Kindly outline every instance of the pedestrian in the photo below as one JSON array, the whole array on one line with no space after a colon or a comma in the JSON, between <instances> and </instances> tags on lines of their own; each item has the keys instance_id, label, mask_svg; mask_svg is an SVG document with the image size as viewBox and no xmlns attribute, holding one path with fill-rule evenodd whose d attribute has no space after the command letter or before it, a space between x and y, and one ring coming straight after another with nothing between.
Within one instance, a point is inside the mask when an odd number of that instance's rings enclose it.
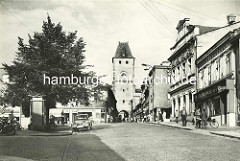
<instances>
[{"instance_id":1,"label":"pedestrian","mask_svg":"<svg viewBox=\"0 0 240 161\"><path fill-rule=\"evenodd\" d=\"M145 122L146 122L146 115L144 115L142 119L142 123Z\"/></svg>"},{"instance_id":2,"label":"pedestrian","mask_svg":"<svg viewBox=\"0 0 240 161\"><path fill-rule=\"evenodd\" d=\"M162 115L163 119L163 122L167 121L166 120L166 112L164 110Z\"/></svg>"},{"instance_id":3,"label":"pedestrian","mask_svg":"<svg viewBox=\"0 0 240 161\"><path fill-rule=\"evenodd\" d=\"M195 125L196 120L195 119L195 108L194 110L191 114L192 121L192 125Z\"/></svg>"},{"instance_id":4,"label":"pedestrian","mask_svg":"<svg viewBox=\"0 0 240 161\"><path fill-rule=\"evenodd\" d=\"M147 122L153 121L153 118L151 114L149 114L148 117Z\"/></svg>"},{"instance_id":5,"label":"pedestrian","mask_svg":"<svg viewBox=\"0 0 240 161\"><path fill-rule=\"evenodd\" d=\"M162 112L160 110L159 115L159 121L162 122L163 120Z\"/></svg>"},{"instance_id":6,"label":"pedestrian","mask_svg":"<svg viewBox=\"0 0 240 161\"><path fill-rule=\"evenodd\" d=\"M199 128L200 128L200 124L201 116L200 109L197 109L195 112L195 113L196 127Z\"/></svg>"},{"instance_id":7,"label":"pedestrian","mask_svg":"<svg viewBox=\"0 0 240 161\"><path fill-rule=\"evenodd\" d=\"M179 114L178 110L175 111L176 122L178 125L178 120Z\"/></svg>"},{"instance_id":8,"label":"pedestrian","mask_svg":"<svg viewBox=\"0 0 240 161\"><path fill-rule=\"evenodd\" d=\"M201 118L203 122L202 122L204 126L204 128L206 128L207 122L207 111L206 113L205 109L203 109L201 114Z\"/></svg>"},{"instance_id":9,"label":"pedestrian","mask_svg":"<svg viewBox=\"0 0 240 161\"><path fill-rule=\"evenodd\" d=\"M182 126L186 126L186 124L187 112L185 108L184 106L183 109L181 111L182 125Z\"/></svg>"}]
</instances>

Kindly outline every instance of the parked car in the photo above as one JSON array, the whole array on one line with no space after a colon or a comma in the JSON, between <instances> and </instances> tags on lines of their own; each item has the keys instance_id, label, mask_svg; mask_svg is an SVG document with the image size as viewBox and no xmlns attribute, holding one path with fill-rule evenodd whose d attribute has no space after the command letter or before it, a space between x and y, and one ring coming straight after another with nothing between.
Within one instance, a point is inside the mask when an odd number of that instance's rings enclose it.
<instances>
[{"instance_id":1,"label":"parked car","mask_svg":"<svg viewBox=\"0 0 240 161\"><path fill-rule=\"evenodd\" d=\"M76 132L82 129L87 130L93 129L92 128L92 121L90 120L89 119L87 114L78 114L80 115L76 115L74 121L74 123L72 125L72 131L75 132Z\"/></svg>"}]
</instances>

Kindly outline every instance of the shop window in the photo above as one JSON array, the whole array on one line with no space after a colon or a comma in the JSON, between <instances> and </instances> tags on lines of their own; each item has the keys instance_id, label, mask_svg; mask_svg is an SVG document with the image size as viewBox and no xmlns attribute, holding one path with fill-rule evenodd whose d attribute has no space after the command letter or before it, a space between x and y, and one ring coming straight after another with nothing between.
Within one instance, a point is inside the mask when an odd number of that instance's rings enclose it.
<instances>
[{"instance_id":1,"label":"shop window","mask_svg":"<svg viewBox=\"0 0 240 161\"><path fill-rule=\"evenodd\" d=\"M220 101L220 98L216 99L214 99L213 102L213 114L216 115L221 115Z\"/></svg>"}]
</instances>

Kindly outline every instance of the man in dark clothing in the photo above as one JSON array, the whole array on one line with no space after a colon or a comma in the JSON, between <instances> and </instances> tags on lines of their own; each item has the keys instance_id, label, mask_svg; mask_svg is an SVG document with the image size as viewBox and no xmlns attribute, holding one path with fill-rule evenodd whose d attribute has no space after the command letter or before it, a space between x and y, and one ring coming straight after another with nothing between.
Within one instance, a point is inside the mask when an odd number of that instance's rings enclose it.
<instances>
[{"instance_id":1,"label":"man in dark clothing","mask_svg":"<svg viewBox=\"0 0 240 161\"><path fill-rule=\"evenodd\" d=\"M182 125L185 126L186 126L186 122L187 112L184 106L182 111L181 109L181 111Z\"/></svg>"},{"instance_id":2,"label":"man in dark clothing","mask_svg":"<svg viewBox=\"0 0 240 161\"><path fill-rule=\"evenodd\" d=\"M177 109L175 113L176 119L176 123L178 123L179 113Z\"/></svg>"},{"instance_id":3,"label":"man in dark clothing","mask_svg":"<svg viewBox=\"0 0 240 161\"><path fill-rule=\"evenodd\" d=\"M203 124L204 128L206 128L207 122L207 113L204 108L202 111L201 117Z\"/></svg>"}]
</instances>

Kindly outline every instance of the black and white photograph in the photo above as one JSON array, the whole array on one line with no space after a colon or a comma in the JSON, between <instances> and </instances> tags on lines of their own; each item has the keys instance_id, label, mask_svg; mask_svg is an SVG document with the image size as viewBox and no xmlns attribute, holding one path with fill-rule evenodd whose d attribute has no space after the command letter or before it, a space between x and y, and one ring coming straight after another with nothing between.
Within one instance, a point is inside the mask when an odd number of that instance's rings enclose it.
<instances>
[{"instance_id":1,"label":"black and white photograph","mask_svg":"<svg viewBox=\"0 0 240 161\"><path fill-rule=\"evenodd\" d=\"M234 0L0 0L0 161L240 161L240 0Z\"/></svg>"}]
</instances>

